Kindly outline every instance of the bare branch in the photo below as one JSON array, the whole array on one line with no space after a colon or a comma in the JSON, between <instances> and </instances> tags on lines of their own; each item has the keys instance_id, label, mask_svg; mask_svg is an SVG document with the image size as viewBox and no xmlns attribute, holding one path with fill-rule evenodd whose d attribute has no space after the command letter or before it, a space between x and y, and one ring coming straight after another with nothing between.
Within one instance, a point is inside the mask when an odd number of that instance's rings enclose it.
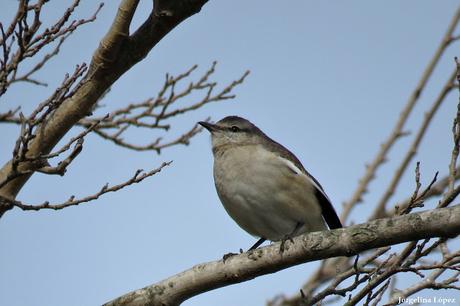
<instances>
[{"instance_id":1,"label":"bare branch","mask_svg":"<svg viewBox=\"0 0 460 306\"><path fill-rule=\"evenodd\" d=\"M80 154L83 148L83 144L84 140L83 138L79 138L71 153L67 158L60 162L59 163L56 167L46 166L42 167L36 171L47 174L57 174L63 176L71 162L76 158L78 154Z\"/></svg>"},{"instance_id":2,"label":"bare branch","mask_svg":"<svg viewBox=\"0 0 460 306\"><path fill-rule=\"evenodd\" d=\"M421 95L428 81L444 52L451 43L453 34L460 20L460 9L457 9L451 21L445 34L434 55L422 75L416 87L412 93L403 109L397 122L393 130L388 138L381 146L379 151L374 159L370 164L366 165L366 172L360 180L357 188L349 200L344 203L340 220L346 220L354 206L362 201L363 195L367 192L369 184L375 176L378 168L386 161L386 157L389 151L398 139L407 134L403 130L405 124L409 116Z\"/></svg>"},{"instance_id":3,"label":"bare branch","mask_svg":"<svg viewBox=\"0 0 460 306\"><path fill-rule=\"evenodd\" d=\"M423 280L408 288L404 290L397 292L386 305L397 305L401 299L406 298L414 294L415 293L427 288L438 289L459 289L459 286L451 286L451 282L458 282L455 276L440 283L436 281L445 271L452 268L451 265L457 263L458 263L458 258L460 255L458 252L456 253L445 257L441 264L434 264L430 266L421 266L414 269L417 270L435 270L427 277L423 277Z\"/></svg>"},{"instance_id":4,"label":"bare branch","mask_svg":"<svg viewBox=\"0 0 460 306\"><path fill-rule=\"evenodd\" d=\"M41 204L33 205L35 204L25 204L19 201L10 199L0 196L0 202L5 203L14 207L17 207L25 211L30 210L38 211L44 209L60 210L71 206L75 206L84 203L96 200L101 196L107 193L111 192L115 192L124 188L130 185L138 183L142 181L146 178L154 175L162 170L166 166L170 165L171 161L169 162L165 162L159 167L148 172L143 172L142 169L137 170L133 176L128 180L122 183L116 185L110 186L107 184L102 187L97 193L82 198L76 199L73 195L66 201L61 203L55 204L51 204L47 201Z\"/></svg>"},{"instance_id":5,"label":"bare branch","mask_svg":"<svg viewBox=\"0 0 460 306\"><path fill-rule=\"evenodd\" d=\"M419 196L419 201L425 201L430 198L443 195L443 194L449 183L449 176L445 176L433 184L430 184L425 190L423 196ZM396 214L400 211L406 210L411 203L411 198L409 198L399 203L401 204L396 205L393 210L389 212L389 215L392 216ZM455 180L460 179L460 169L457 167Z\"/></svg>"},{"instance_id":6,"label":"bare branch","mask_svg":"<svg viewBox=\"0 0 460 306\"><path fill-rule=\"evenodd\" d=\"M421 187L420 176L420 162L417 162L416 167L415 174L416 188L414 192L407 205L405 205L401 210L399 206L395 206L395 214L406 214L410 212L417 207L423 207L424 200L425 200L427 195L437 180L438 173L440 172L436 172L432 180L427 187L423 190L421 194L419 192Z\"/></svg>"},{"instance_id":7,"label":"bare branch","mask_svg":"<svg viewBox=\"0 0 460 306\"><path fill-rule=\"evenodd\" d=\"M235 87L242 83L250 72L247 71L239 78L223 88L217 91L216 89L217 83L209 81L209 77L215 72L217 62L213 62L212 66L201 76L197 82L191 82L183 89L178 91L177 86L192 74L192 72L199 66L195 65L185 72L174 77L167 74L163 86L160 90L156 98L150 98L142 102L130 104L126 106L111 112L109 118L85 118L79 121L78 125L87 127L97 121L102 121L94 132L101 137L112 142L117 145L136 151L155 151L159 154L162 149L176 145L181 144L187 145L192 137L202 130L201 126L196 125L186 132L174 139L164 142L162 137L158 137L149 143L141 145L125 140L122 136L127 130L133 127L158 130L169 131L172 125L167 120L200 108L210 103L232 99L236 96L231 94ZM196 102L188 103L184 106L176 106L181 100L188 99L198 93L202 93L203 97L199 98ZM175 109L169 110L175 106Z\"/></svg>"},{"instance_id":8,"label":"bare branch","mask_svg":"<svg viewBox=\"0 0 460 306\"><path fill-rule=\"evenodd\" d=\"M77 66L72 76L66 76L63 81L60 87L55 90L51 97L39 104L27 119L20 113L19 121L21 122L21 130L13 152L13 158L8 167L3 169L4 173L4 177L0 179L0 188L2 188L15 179L30 174L34 171L41 168L46 165L46 161L42 158L43 154L33 155L29 153L30 144L37 136L37 132L40 131L39 127L43 122L47 121L50 115L57 109L58 109L64 100L72 96L79 87L71 88L83 74L86 70L86 65Z\"/></svg>"},{"instance_id":9,"label":"bare branch","mask_svg":"<svg viewBox=\"0 0 460 306\"><path fill-rule=\"evenodd\" d=\"M378 218L386 215L385 206L395 191L399 183L402 176L410 162L415 155L420 144L426 133L426 131L431 121L448 94L452 90L454 81L456 74L456 70L450 76L429 110L425 114L424 119L413 141L409 147L405 156L401 163L395 172L389 186L376 206L370 219Z\"/></svg>"},{"instance_id":10,"label":"bare branch","mask_svg":"<svg viewBox=\"0 0 460 306\"><path fill-rule=\"evenodd\" d=\"M138 145L132 144L123 140L120 136L120 132L124 132L127 128L121 128L118 132L113 135L109 135L101 130L95 130L95 133L103 138L111 141L120 146L137 151L146 151L151 150L156 151L159 155L162 149L173 146L179 144L188 145L192 137L201 132L202 128L196 123L192 128L192 129L175 139L165 143L161 143L162 138L160 137L156 139L152 142L146 145Z\"/></svg>"},{"instance_id":11,"label":"bare branch","mask_svg":"<svg viewBox=\"0 0 460 306\"><path fill-rule=\"evenodd\" d=\"M454 118L452 130L453 138L454 143L451 157L451 161L449 167L450 174L449 177L449 189L451 192L454 188L454 185L457 172L456 165L459 154L460 140L460 86L459 87L459 102L457 105L457 110L456 117ZM456 69L456 74L457 84L460 85L460 67L460 62L457 57L455 57Z\"/></svg>"},{"instance_id":12,"label":"bare branch","mask_svg":"<svg viewBox=\"0 0 460 306\"><path fill-rule=\"evenodd\" d=\"M395 257L391 261L391 265L376 277L372 278L365 287L360 290L348 301L346 305L355 305L360 302L363 298L370 295L373 290L396 274L402 272L412 272L423 278L425 277L419 268L411 266L419 261L422 257L427 255L438 247L442 250L446 243L440 239L431 246L427 248L425 248L430 239L425 239L420 245L415 241L408 243L402 251ZM448 87L453 85L453 79L455 73L444 87L440 95L433 105L430 111L425 115L425 119L420 129L405 158L397 171L389 188L383 197L388 196L388 191L395 187L406 167L409 160L414 154L419 142L424 134L431 116L436 110L436 104L441 102L444 99L443 94L449 90ZM431 275L435 278L424 280L411 288L434 288L437 286L447 288L451 283L439 283L434 281L447 270L451 270L446 265L442 264L443 268L437 268L436 264L431 264L432 269L438 269ZM411 210L411 207L420 206L416 204L420 199L424 198L435 181L437 174L424 192L419 196L419 191L421 186L420 177L419 164L417 164L416 171L416 188L408 206L401 213ZM460 187L454 188L452 185L447 191L436 207L447 207L460 193ZM448 180L454 182L456 175L456 149L454 148L451 161L451 171ZM392 298L392 302L396 298L400 301L400 294L393 293ZM455 139L455 123L453 133ZM417 291L408 290L412 294ZM443 254L448 253L443 250Z\"/></svg>"},{"instance_id":13,"label":"bare branch","mask_svg":"<svg viewBox=\"0 0 460 306\"><path fill-rule=\"evenodd\" d=\"M32 158L26 158L28 143L34 136L32 132L33 126L32 129L26 131L25 127L27 121L23 118L19 118L23 123L20 136L17 141L13 153L13 162L11 171L2 182L0 180L0 189L12 180L23 175L31 174L33 170L23 170L19 171L18 167L20 163L27 162L32 163L36 165L36 171L48 174L55 174L64 175L67 168L70 164L81 151L84 138L87 134L94 130L94 128L98 125L100 121L96 121L82 132L76 136L71 138L69 141L58 150L49 154L36 156ZM56 157L69 150L74 142L81 142L73 148L74 149L70 155L64 160L59 163L58 166L54 167L49 166L48 159Z\"/></svg>"},{"instance_id":14,"label":"bare branch","mask_svg":"<svg viewBox=\"0 0 460 306\"><path fill-rule=\"evenodd\" d=\"M105 115L107 116L103 117L99 120L94 121L91 125L89 125L86 129L76 136L71 138L69 141L58 150L52 153L45 155L40 156L40 157L45 159L57 157L58 156L64 152L70 149L70 148L72 144L81 140L88 134L98 127L101 121L102 121L110 115Z\"/></svg>"},{"instance_id":15,"label":"bare branch","mask_svg":"<svg viewBox=\"0 0 460 306\"><path fill-rule=\"evenodd\" d=\"M18 112L20 109L20 107L15 108L17 109L7 111L6 113L1 113L0 116L0 122L9 122L19 124L21 124L19 117L15 117Z\"/></svg>"},{"instance_id":16,"label":"bare branch","mask_svg":"<svg viewBox=\"0 0 460 306\"><path fill-rule=\"evenodd\" d=\"M141 26L132 35L126 36L126 32L129 27L138 1L124 0L121 4L112 26L99 47L94 53L89 70L84 78L75 87L73 94L66 97L52 113L52 116L47 116L45 111L38 120L46 118L46 124L40 124L34 137L27 146L27 159L48 154L66 133L82 119L90 114L101 97L120 76L145 57L148 53L167 33L184 20L198 12L207 1L202 0L155 2L155 11L160 7L166 8L170 12L169 16L157 14L152 10L150 15ZM34 51L28 49L32 43L36 47L45 41L49 42L66 35L65 30L59 30L60 26L64 25L79 1L75 0L69 9L57 23L47 33L43 33L43 40L37 40L37 36L24 34L35 34L38 29L39 21L39 10L35 11L35 23L29 28L26 22L23 22L29 8L25 2L21 2L21 12L17 14L18 18L12 27L7 29L2 36L7 37L17 28L18 58L32 56ZM23 163L19 171L26 174L18 176L10 181L0 189L0 196L13 200L34 171L41 168L31 163ZM14 169L12 159L0 169L0 182L5 181L11 174ZM7 69L1 70L0 73L12 74L14 79L16 69L14 65ZM0 216L12 207L7 205L0 205ZM66 26L72 31L79 21ZM3 39L3 47L9 47Z\"/></svg>"},{"instance_id":17,"label":"bare branch","mask_svg":"<svg viewBox=\"0 0 460 306\"><path fill-rule=\"evenodd\" d=\"M29 82L38 85L47 86L47 83L45 83L32 79L31 76L38 71L44 67L48 61L54 57L59 54L61 46L70 35L72 33L70 33L66 35L62 37L61 37L58 43L51 52L48 53L44 55L42 59L32 68L26 73L23 75L10 80L10 84L17 82Z\"/></svg>"},{"instance_id":18,"label":"bare branch","mask_svg":"<svg viewBox=\"0 0 460 306\"><path fill-rule=\"evenodd\" d=\"M42 23L40 19L43 8L47 1L40 0L33 4L28 6L28 1L20 1L17 13L6 32L2 26L0 27L1 33L0 45L3 52L3 58L0 63L0 96L6 92L10 85L17 82L27 82L39 85L45 85L47 84L32 78L33 74L43 68L50 59L58 54L61 46L69 35L81 26L94 21L103 5L102 3L97 7L93 15L89 18L69 21L80 1L76 0L70 5L59 20L39 33ZM28 71L21 76L17 76L18 70L23 62L27 59L32 58L40 52L44 47L52 45L57 39L58 42L52 51L46 54ZM34 15L30 27L28 20L29 16L29 12L33 12Z\"/></svg>"},{"instance_id":19,"label":"bare branch","mask_svg":"<svg viewBox=\"0 0 460 306\"><path fill-rule=\"evenodd\" d=\"M390 247L383 247L374 252L375 253L359 262L359 254L355 259L354 264L344 272L335 276L334 280L323 290L317 294L313 296L313 291L311 291L303 297L301 299L302 303L309 305L313 305L323 300L328 296L335 295L345 296L349 292L355 289L360 285L368 280L372 271L376 271L376 267L372 270L366 269L366 266L374 262L377 258L390 250ZM290 300L283 300L281 305L295 305L299 302L297 298L294 298ZM354 278L353 282L349 285L342 288L338 288L341 284L349 278ZM361 274L366 274L361 278Z\"/></svg>"}]
</instances>

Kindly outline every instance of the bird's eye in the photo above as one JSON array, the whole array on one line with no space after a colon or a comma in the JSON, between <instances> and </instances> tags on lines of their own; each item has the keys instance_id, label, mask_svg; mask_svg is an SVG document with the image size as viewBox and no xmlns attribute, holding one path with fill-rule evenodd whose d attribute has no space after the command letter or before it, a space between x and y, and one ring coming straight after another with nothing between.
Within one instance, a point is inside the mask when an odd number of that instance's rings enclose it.
<instances>
[{"instance_id":1,"label":"bird's eye","mask_svg":"<svg viewBox=\"0 0 460 306\"><path fill-rule=\"evenodd\" d=\"M233 126L230 128L232 132L238 132L240 130L237 126Z\"/></svg>"}]
</instances>

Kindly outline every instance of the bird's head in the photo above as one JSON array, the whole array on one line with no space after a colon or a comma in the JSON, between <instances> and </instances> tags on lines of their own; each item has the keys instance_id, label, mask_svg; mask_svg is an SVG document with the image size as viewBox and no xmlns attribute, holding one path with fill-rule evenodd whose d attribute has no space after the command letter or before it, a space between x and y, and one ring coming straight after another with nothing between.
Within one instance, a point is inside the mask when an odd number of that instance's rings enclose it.
<instances>
[{"instance_id":1,"label":"bird's head","mask_svg":"<svg viewBox=\"0 0 460 306\"><path fill-rule=\"evenodd\" d=\"M223 146L237 146L257 144L263 141L263 136L265 136L262 131L249 121L243 118L236 116L228 116L214 124L202 121L198 123L208 130L211 134L212 143L213 149Z\"/></svg>"}]
</instances>

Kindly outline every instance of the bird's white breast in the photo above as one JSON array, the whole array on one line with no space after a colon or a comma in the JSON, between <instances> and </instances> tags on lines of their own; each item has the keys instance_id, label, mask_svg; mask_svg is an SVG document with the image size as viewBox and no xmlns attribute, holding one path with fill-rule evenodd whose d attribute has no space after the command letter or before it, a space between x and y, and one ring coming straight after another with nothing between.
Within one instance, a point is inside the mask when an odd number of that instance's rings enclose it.
<instances>
[{"instance_id":1,"label":"bird's white breast","mask_svg":"<svg viewBox=\"0 0 460 306\"><path fill-rule=\"evenodd\" d=\"M248 145L229 148L215 155L214 168L214 176L216 187L219 197L230 216L246 231L253 235L276 241L291 233L299 222L305 225L300 232L323 230L326 226L321 214L321 209L314 194L314 187L311 180L291 162L269 151L265 150L260 145Z\"/></svg>"}]
</instances>

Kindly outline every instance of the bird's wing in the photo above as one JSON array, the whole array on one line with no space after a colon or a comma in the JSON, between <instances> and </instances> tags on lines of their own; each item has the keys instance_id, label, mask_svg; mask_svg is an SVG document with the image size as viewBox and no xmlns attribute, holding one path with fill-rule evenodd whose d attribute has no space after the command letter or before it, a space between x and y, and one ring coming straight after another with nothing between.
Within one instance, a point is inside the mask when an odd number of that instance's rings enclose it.
<instances>
[{"instance_id":1,"label":"bird's wing","mask_svg":"<svg viewBox=\"0 0 460 306\"><path fill-rule=\"evenodd\" d=\"M327 223L330 229L342 228L343 227L339 218L331 202L322 187L316 179L302 167L304 169L299 169L295 164L286 158L280 157L289 168L295 173L299 175L305 175L311 184L314 188L315 197L318 201L321 207L323 217Z\"/></svg>"},{"instance_id":2,"label":"bird's wing","mask_svg":"<svg viewBox=\"0 0 460 306\"><path fill-rule=\"evenodd\" d=\"M323 216L328 225L330 229L342 228L343 227L339 218L331 202L323 190L316 188L315 189L315 195L321 207ZM307 175L307 176L312 178L311 175Z\"/></svg>"},{"instance_id":3,"label":"bird's wing","mask_svg":"<svg viewBox=\"0 0 460 306\"><path fill-rule=\"evenodd\" d=\"M330 201L319 182L309 173L306 170L296 156L286 148L284 146L273 140L260 131L261 134L269 140L266 144L269 150L273 152L283 159L291 170L300 175L305 175L314 187L315 189L315 195L321 207L323 217L328 225L330 229L341 228L342 225Z\"/></svg>"}]
</instances>

